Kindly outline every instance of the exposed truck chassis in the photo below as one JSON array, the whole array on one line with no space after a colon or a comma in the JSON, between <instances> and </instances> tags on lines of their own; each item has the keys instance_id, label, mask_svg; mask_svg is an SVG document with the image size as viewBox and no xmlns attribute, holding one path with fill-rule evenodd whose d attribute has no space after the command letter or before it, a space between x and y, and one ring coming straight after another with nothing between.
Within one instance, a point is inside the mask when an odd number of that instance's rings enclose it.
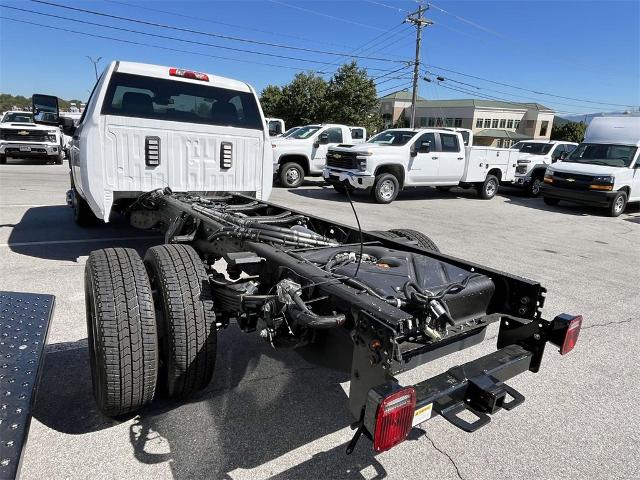
<instances>
[{"instance_id":1,"label":"exposed truck chassis","mask_svg":"<svg viewBox=\"0 0 640 480\"><path fill-rule=\"evenodd\" d=\"M173 193L168 189L145 194L126 208L133 226L159 229L165 233L165 245L183 244L193 248L204 264L215 313L215 329L223 329L234 320L244 332L257 332L276 348L292 348L319 340L328 329L339 329L350 335L353 345L349 404L356 432L346 451L350 453L362 433L373 440L376 451L387 450L404 439L412 427L438 414L459 428L471 432L490 422L490 415L501 409L509 410L522 403L525 397L503 382L527 370L537 373L547 341L560 346L563 354L574 346L582 318L562 314L551 321L541 318L546 290L538 283L445 255L412 232L362 232L338 223L237 194L207 196ZM439 357L482 342L488 324L500 322L497 351L412 386L400 386L394 375ZM404 400L411 413L390 420L402 430L385 443L384 436L389 434L381 417L390 402ZM95 293L87 292L89 330L96 314L89 305ZM464 410L472 411L477 420L468 423L458 415ZM131 406L133 410L150 401L148 397ZM159 339L160 364L166 354ZM94 391L98 380L94 371Z\"/></svg>"}]
</instances>

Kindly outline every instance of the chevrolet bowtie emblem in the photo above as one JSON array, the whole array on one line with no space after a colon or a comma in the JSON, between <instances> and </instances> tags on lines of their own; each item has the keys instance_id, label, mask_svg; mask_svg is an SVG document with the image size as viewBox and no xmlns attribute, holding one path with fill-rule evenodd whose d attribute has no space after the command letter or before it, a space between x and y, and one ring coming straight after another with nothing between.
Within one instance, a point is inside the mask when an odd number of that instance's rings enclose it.
<instances>
[{"instance_id":1,"label":"chevrolet bowtie emblem","mask_svg":"<svg viewBox=\"0 0 640 480\"><path fill-rule=\"evenodd\" d=\"M30 133L27 131L18 131L20 132L16 132L20 135L27 135Z\"/></svg>"},{"instance_id":2,"label":"chevrolet bowtie emblem","mask_svg":"<svg viewBox=\"0 0 640 480\"><path fill-rule=\"evenodd\" d=\"M339 154L334 154L334 158L341 158L341 155Z\"/></svg>"},{"instance_id":3,"label":"chevrolet bowtie emblem","mask_svg":"<svg viewBox=\"0 0 640 480\"><path fill-rule=\"evenodd\" d=\"M573 178L567 178L567 181L570 182L575 182L575 179Z\"/></svg>"}]
</instances>

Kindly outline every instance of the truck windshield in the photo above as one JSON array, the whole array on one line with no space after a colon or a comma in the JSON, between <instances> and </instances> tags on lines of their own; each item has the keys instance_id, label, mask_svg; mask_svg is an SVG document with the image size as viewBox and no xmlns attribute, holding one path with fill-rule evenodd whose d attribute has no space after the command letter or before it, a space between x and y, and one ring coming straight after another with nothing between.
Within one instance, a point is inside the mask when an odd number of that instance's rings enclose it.
<instances>
[{"instance_id":1,"label":"truck windshield","mask_svg":"<svg viewBox=\"0 0 640 480\"><path fill-rule=\"evenodd\" d=\"M102 114L170 121L216 125L260 130L264 130L265 126L261 117L255 96L250 92L237 91L208 85L122 73L114 73L111 78L102 107Z\"/></svg>"},{"instance_id":2,"label":"truck windshield","mask_svg":"<svg viewBox=\"0 0 640 480\"><path fill-rule=\"evenodd\" d=\"M374 143L382 145L386 145L401 146L406 144L418 133L410 130L405 131L399 130L393 130L391 131L384 131L376 135L369 140L368 143Z\"/></svg>"},{"instance_id":3,"label":"truck windshield","mask_svg":"<svg viewBox=\"0 0 640 480\"><path fill-rule=\"evenodd\" d=\"M3 117L2 122L33 123L32 114L27 112L9 112Z\"/></svg>"},{"instance_id":4,"label":"truck windshield","mask_svg":"<svg viewBox=\"0 0 640 480\"><path fill-rule=\"evenodd\" d=\"M625 145L605 144L597 144L581 143L563 162L591 164L618 167L630 167L638 147Z\"/></svg>"},{"instance_id":5,"label":"truck windshield","mask_svg":"<svg viewBox=\"0 0 640 480\"><path fill-rule=\"evenodd\" d=\"M524 142L519 142L511 148L514 148L517 146L519 151L523 153L537 155L546 155L553 148L553 144L544 143Z\"/></svg>"},{"instance_id":6,"label":"truck windshield","mask_svg":"<svg viewBox=\"0 0 640 480\"><path fill-rule=\"evenodd\" d=\"M305 139L311 136L320 129L320 126L307 126L299 129L291 134L286 138L297 139Z\"/></svg>"}]
</instances>

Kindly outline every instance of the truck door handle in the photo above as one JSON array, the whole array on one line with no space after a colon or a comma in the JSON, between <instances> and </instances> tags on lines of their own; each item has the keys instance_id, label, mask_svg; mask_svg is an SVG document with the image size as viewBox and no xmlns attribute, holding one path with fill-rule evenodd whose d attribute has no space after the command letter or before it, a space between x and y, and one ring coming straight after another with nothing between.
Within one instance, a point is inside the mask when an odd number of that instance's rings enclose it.
<instances>
[{"instance_id":1,"label":"truck door handle","mask_svg":"<svg viewBox=\"0 0 640 480\"><path fill-rule=\"evenodd\" d=\"M439 158L436 156L431 156L433 157L431 158L435 160Z\"/></svg>"},{"instance_id":2,"label":"truck door handle","mask_svg":"<svg viewBox=\"0 0 640 480\"><path fill-rule=\"evenodd\" d=\"M462 160L465 158L463 157L457 157L457 160Z\"/></svg>"}]
</instances>

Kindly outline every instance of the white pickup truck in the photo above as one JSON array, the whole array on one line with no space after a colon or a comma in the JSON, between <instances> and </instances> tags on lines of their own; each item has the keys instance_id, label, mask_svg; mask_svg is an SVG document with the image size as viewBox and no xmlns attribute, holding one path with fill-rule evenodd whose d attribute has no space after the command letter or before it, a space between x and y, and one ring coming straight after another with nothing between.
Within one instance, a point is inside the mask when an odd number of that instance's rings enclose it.
<instances>
[{"instance_id":1,"label":"white pickup truck","mask_svg":"<svg viewBox=\"0 0 640 480\"><path fill-rule=\"evenodd\" d=\"M584 141L575 148L566 158L547 167L542 188L542 194L547 205L556 205L561 201L580 204L605 207L609 216L616 217L623 213L628 203L640 201L640 117L596 117L590 123L586 131Z\"/></svg>"},{"instance_id":2,"label":"white pickup truck","mask_svg":"<svg viewBox=\"0 0 640 480\"><path fill-rule=\"evenodd\" d=\"M366 130L362 127L352 127L335 124L316 124L302 127L287 137L272 140L274 171L274 180L279 180L280 184L288 188L296 188L302 184L305 176L321 176L325 165L328 148L342 144L355 144L364 142L366 138Z\"/></svg>"},{"instance_id":3,"label":"white pickup truck","mask_svg":"<svg viewBox=\"0 0 640 480\"><path fill-rule=\"evenodd\" d=\"M473 144L472 132L468 130L436 129L390 129L377 134L366 143L354 146L339 146L330 148L327 155L327 165L323 173L324 179L339 192L355 189L369 190L374 200L379 203L391 203L403 187L432 186L445 190L454 186L475 187L483 200L493 198L497 192L500 182L512 182L519 151L509 149L465 146Z\"/></svg>"},{"instance_id":4,"label":"white pickup truck","mask_svg":"<svg viewBox=\"0 0 640 480\"><path fill-rule=\"evenodd\" d=\"M62 135L58 126L47 126L34 123L32 113L21 111L9 111L3 115L0 125L0 164L5 164L8 157L20 158L41 159L59 164L63 163L62 144Z\"/></svg>"},{"instance_id":5,"label":"white pickup truck","mask_svg":"<svg viewBox=\"0 0 640 480\"><path fill-rule=\"evenodd\" d=\"M543 183L544 173L548 165L565 158L568 154L572 152L578 144L572 142L548 140L529 140L518 142L509 148L520 151L514 177L513 186L525 189L530 196L535 197L539 195Z\"/></svg>"}]
</instances>

